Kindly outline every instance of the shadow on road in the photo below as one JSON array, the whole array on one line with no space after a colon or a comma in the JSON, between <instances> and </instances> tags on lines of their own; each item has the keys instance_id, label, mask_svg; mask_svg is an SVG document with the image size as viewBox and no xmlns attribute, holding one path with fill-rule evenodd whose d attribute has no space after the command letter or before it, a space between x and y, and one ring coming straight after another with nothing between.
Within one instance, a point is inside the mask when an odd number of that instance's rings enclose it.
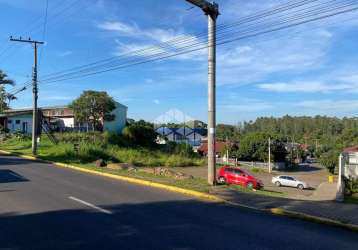
<instances>
[{"instance_id":1,"label":"shadow on road","mask_svg":"<svg viewBox=\"0 0 358 250\"><path fill-rule=\"evenodd\" d=\"M27 164L32 161L30 161L25 159L14 157L16 156L5 156L0 154L0 166L2 165L6 166L13 165L22 165Z\"/></svg>"},{"instance_id":2,"label":"shadow on road","mask_svg":"<svg viewBox=\"0 0 358 250\"><path fill-rule=\"evenodd\" d=\"M246 209L233 208L220 204L211 204L194 201L169 201L163 202L121 205L103 208L111 210L113 214L98 213L93 210L65 210L23 215L8 214L0 215L0 249L15 249L19 250L36 249L87 249L157 249L294 249L318 249L353 249L358 243L355 233L331 227L273 216ZM279 236L279 240L275 240Z\"/></svg>"},{"instance_id":3,"label":"shadow on road","mask_svg":"<svg viewBox=\"0 0 358 250\"><path fill-rule=\"evenodd\" d=\"M0 184L3 183L20 182L24 182L29 181L29 180L22 176L11 170L5 169L0 169Z\"/></svg>"}]
</instances>

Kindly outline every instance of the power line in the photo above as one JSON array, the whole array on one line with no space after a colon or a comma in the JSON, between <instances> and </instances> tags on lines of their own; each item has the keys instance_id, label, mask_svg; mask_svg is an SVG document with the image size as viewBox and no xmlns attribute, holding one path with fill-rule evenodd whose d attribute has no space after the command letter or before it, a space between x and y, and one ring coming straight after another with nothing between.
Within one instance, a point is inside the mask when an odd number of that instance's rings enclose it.
<instances>
[{"instance_id":1,"label":"power line","mask_svg":"<svg viewBox=\"0 0 358 250\"><path fill-rule=\"evenodd\" d=\"M63 75L61 76L46 78L41 81L42 82L49 82L56 81L61 79L67 79L67 78L71 79L78 78L83 76L92 75L93 73L102 72L106 72L114 70L123 66L127 67L127 65L120 65L119 67L115 66L111 68L104 70L98 70L92 73L88 73L82 70L80 75L79 72L75 72L68 74ZM166 52L160 53L156 55L154 55L155 57L150 59L150 61L159 59L163 58L167 58L187 53L206 48L205 46L201 46L201 44L196 44L202 47L189 50L188 52L186 51L180 51L179 53L173 54L169 54ZM256 36L262 34L262 32L266 33L271 32L271 28L263 31L251 30L244 36L239 37L240 40L241 39L249 37ZM307 16L302 16L302 15L295 19L292 18L287 21L283 23L275 23L275 26L280 25L287 23L289 28L293 25L296 26L298 25L296 23L290 24L289 22L295 21L302 20L307 17ZM276 28L273 28L273 32L274 31L285 28L286 27L280 27ZM193 45L192 43L191 45L181 48L181 50L194 46ZM327 16L327 17L335 15L340 14L340 12L338 13L333 13ZM316 14L317 13L312 13L308 16L312 16ZM311 20L306 21L306 19L302 24L310 21ZM321 19L326 18L325 16L322 18L317 19L317 20ZM336 10L331 8L329 11ZM349 11L343 11L343 13L347 12ZM234 41L238 39L238 38L235 38ZM345 8L348 5L344 5ZM225 37L224 39L220 39L225 41ZM134 64L138 64L135 61ZM141 64L143 62L137 62ZM128 65L132 65L130 62ZM312 19L316 20L316 18ZM73 75L71 78L71 74ZM342 8L342 6L339 7Z\"/></svg>"},{"instance_id":2,"label":"power line","mask_svg":"<svg viewBox=\"0 0 358 250\"><path fill-rule=\"evenodd\" d=\"M60 11L56 12L48 17L46 23L49 22L51 25L51 22L60 20L63 16L62 14L70 9L79 3L79 1L77 0L66 6L68 2L65 0L66 1L59 0L58 3L53 9L55 11L58 9L60 9ZM26 25L22 32L14 32L17 33L22 33L31 34L31 32L36 31L40 31L43 26L43 17L39 17L32 22L31 21L29 25ZM10 43L7 40L8 44L0 53L0 58L5 55L11 53L9 52L14 51L14 45ZM8 55L5 59L1 60L4 62L11 55ZM60 8L58 7L65 5L65 7L64 8ZM14 54L13 52L12 55Z\"/></svg>"},{"instance_id":3,"label":"power line","mask_svg":"<svg viewBox=\"0 0 358 250\"><path fill-rule=\"evenodd\" d=\"M67 80L89 76L119 69L154 61L161 60L189 53L203 49L207 48L207 46L199 46L203 43L198 43L195 45L200 47L183 51L173 54L167 52L158 54L154 57L147 60L119 65L112 64L114 65L112 66L109 64L105 65L101 65L100 68L111 66L111 67L102 70L98 70L99 67L96 68L94 67L91 68L93 72L86 70L88 71L72 72L71 74L67 73L66 75L57 75L60 73L49 74L50 78L42 80L40 84L50 83ZM246 35L242 35L233 39L229 40L221 39L223 41L218 45L224 44L235 41L249 38L283 29L284 29L306 23L336 15L349 12L356 10L356 8L346 10L337 12L336 12L322 16L318 18L312 18L308 20L303 19L308 17L313 16L317 14L311 10L305 13L312 13L306 16L302 14L297 18L286 19L286 22L282 23L278 22L275 23L276 26L281 25L282 27L271 28L271 30L269 26L266 30L261 30L254 29L246 32ZM335 5L331 6L325 6L324 10L331 12L335 10L356 5L351 3L340 6ZM193 44L183 47L179 48L182 50L193 46ZM297 21L301 19L301 22L295 23L288 23L293 21ZM88 65L93 65L98 64L98 62L96 62ZM82 68L85 66L75 67L78 68ZM314 9L318 11L323 9ZM286 26L282 26L282 25L286 23ZM309 2L315 2L314 0ZM327 2L323 3L327 5ZM113 58L109 59L113 61ZM335 2L333 1L327 1L330 2Z\"/></svg>"},{"instance_id":4,"label":"power line","mask_svg":"<svg viewBox=\"0 0 358 250\"><path fill-rule=\"evenodd\" d=\"M48 8L48 0L46 0L45 11L44 21L43 28L42 41L45 41L47 25ZM44 46L42 46L40 50L39 64L39 68L40 66L42 61L43 51L44 50Z\"/></svg>"},{"instance_id":5,"label":"power line","mask_svg":"<svg viewBox=\"0 0 358 250\"><path fill-rule=\"evenodd\" d=\"M134 54L138 55L139 52L148 53L149 51L153 51L158 49L158 47L163 48L167 46L179 46L180 44L184 44L190 41L192 41L201 37L206 37L208 33L204 32L205 33L200 33L195 36L191 36L188 38L181 36L178 37L165 42L159 43L147 48L130 52L117 56L112 57L91 63L75 67L69 70L74 70L83 68L87 66L94 66L97 64L116 60L121 57L125 56L129 56ZM267 17L264 15L272 15L277 13L277 11L285 11L291 8L296 8L306 4L313 3L319 0L303 0L295 1L291 1L287 3L287 6L281 5L277 8L273 8L265 11L260 12L256 15L252 15L239 19L239 21L230 24L222 25L218 25L218 33L220 33L220 29L226 29L231 28L235 25L243 24L249 22L262 18ZM51 75L58 74L68 71L68 70L64 70L52 74L44 75L45 78Z\"/></svg>"},{"instance_id":6,"label":"power line","mask_svg":"<svg viewBox=\"0 0 358 250\"><path fill-rule=\"evenodd\" d=\"M297 35L306 32L303 30L299 30L301 31L297 31L290 34L286 33L280 36L274 37L270 39L268 39L252 42L254 43L250 43L250 45L257 44L265 43L282 38L288 38L297 36ZM355 17L351 17L340 21L340 23L326 23L316 26L315 27L315 28L311 30L314 30L320 29L324 26L325 27L334 27L348 21L351 21L357 18ZM31 81L23 83L25 88L32 85ZM12 88L14 89L8 92L9 94L13 93L17 91L20 94L19 90L21 89L20 87L18 90L14 90L16 88ZM176 99L181 97L167 97L166 95L165 99ZM50 83L44 83L43 86L52 84ZM199 97L206 97L206 95L203 95Z\"/></svg>"}]
</instances>

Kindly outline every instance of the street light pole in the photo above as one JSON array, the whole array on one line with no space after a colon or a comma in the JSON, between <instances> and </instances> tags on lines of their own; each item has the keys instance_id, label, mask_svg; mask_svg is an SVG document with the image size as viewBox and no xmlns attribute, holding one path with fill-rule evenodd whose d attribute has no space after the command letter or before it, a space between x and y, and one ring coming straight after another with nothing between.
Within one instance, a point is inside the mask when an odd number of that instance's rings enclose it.
<instances>
[{"instance_id":1,"label":"street light pole","mask_svg":"<svg viewBox=\"0 0 358 250\"><path fill-rule=\"evenodd\" d=\"M216 117L216 21L219 14L219 8L218 4L209 2L204 0L185 0L202 9L208 17L208 183L211 185L215 185L216 181L216 152L215 147L216 139L215 141Z\"/></svg>"},{"instance_id":2,"label":"street light pole","mask_svg":"<svg viewBox=\"0 0 358 250\"><path fill-rule=\"evenodd\" d=\"M271 139L269 136L268 143L268 163L269 173L271 173Z\"/></svg>"}]
</instances>

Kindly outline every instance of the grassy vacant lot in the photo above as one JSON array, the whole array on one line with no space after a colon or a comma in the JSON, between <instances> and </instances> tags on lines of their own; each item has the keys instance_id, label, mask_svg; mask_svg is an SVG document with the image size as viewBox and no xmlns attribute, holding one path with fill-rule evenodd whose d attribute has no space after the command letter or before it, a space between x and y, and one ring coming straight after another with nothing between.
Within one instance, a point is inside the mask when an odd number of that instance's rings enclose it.
<instances>
[{"instance_id":1,"label":"grassy vacant lot","mask_svg":"<svg viewBox=\"0 0 358 250\"><path fill-rule=\"evenodd\" d=\"M42 159L69 163L86 164L91 163L99 159L102 159L108 162L112 162L129 163L135 166L159 166L174 167L197 166L205 165L205 159L197 156L187 156L179 154L162 152L161 150L157 149L138 148L121 147L117 145L103 142L98 140L93 142L85 141L80 141L78 153L75 153L73 142L65 142L61 141L59 144L55 145L49 141L47 137L43 136L39 145L38 154ZM8 139L0 144L1 149L19 153L30 154L31 152L31 142L30 138L24 137L19 138L13 137Z\"/></svg>"}]
</instances>

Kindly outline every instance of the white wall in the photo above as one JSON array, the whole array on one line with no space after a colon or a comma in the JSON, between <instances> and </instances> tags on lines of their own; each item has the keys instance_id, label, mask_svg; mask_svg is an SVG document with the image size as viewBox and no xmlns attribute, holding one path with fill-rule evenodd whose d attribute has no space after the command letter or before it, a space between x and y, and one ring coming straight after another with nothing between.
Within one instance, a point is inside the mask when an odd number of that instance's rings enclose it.
<instances>
[{"instance_id":1,"label":"white wall","mask_svg":"<svg viewBox=\"0 0 358 250\"><path fill-rule=\"evenodd\" d=\"M11 133L18 132L23 132L23 123L27 123L27 131L24 131L28 134L31 134L32 130L32 115L26 114L24 115L20 115L16 116L8 117L8 123L7 126ZM17 125L16 121L20 121L19 122ZM11 123L9 123L10 119L11 121Z\"/></svg>"},{"instance_id":2,"label":"white wall","mask_svg":"<svg viewBox=\"0 0 358 250\"><path fill-rule=\"evenodd\" d=\"M123 128L125 127L127 118L127 107L117 102L116 103L116 108L110 113L115 115L115 117L114 121L104 121L104 130L105 130L117 133L121 133Z\"/></svg>"},{"instance_id":3,"label":"white wall","mask_svg":"<svg viewBox=\"0 0 358 250\"><path fill-rule=\"evenodd\" d=\"M71 118L60 118L58 119L62 120L65 127L74 127L74 119L73 117Z\"/></svg>"}]
</instances>

